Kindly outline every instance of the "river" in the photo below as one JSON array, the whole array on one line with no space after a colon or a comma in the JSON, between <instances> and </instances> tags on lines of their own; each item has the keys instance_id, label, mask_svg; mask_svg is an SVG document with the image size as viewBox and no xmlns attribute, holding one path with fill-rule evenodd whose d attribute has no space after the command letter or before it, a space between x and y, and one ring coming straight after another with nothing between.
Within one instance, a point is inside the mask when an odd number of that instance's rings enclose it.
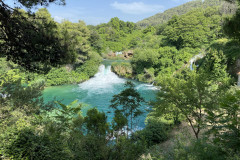
<instances>
[{"instance_id":1,"label":"river","mask_svg":"<svg viewBox=\"0 0 240 160\"><path fill-rule=\"evenodd\" d=\"M46 102L56 99L62 101L62 103L67 104L77 99L80 103L84 103L86 105L83 109L83 115L85 115L87 110L94 107L98 108L99 111L105 112L108 117L108 121L111 122L113 115L112 111L109 107L110 101L114 95L120 93L124 88L125 79L118 77L115 73L111 72L111 60L105 60L99 68L98 73L94 77L89 80L84 82L77 85L66 85L46 88L43 93L43 97ZM155 95L157 91L156 87L152 85L131 80L135 85L135 89L140 93L143 98L147 101L155 100ZM144 128L145 124L144 122L147 114L147 110L144 114L135 121L135 129ZM147 104L143 104L142 110L151 109Z\"/></svg>"}]
</instances>

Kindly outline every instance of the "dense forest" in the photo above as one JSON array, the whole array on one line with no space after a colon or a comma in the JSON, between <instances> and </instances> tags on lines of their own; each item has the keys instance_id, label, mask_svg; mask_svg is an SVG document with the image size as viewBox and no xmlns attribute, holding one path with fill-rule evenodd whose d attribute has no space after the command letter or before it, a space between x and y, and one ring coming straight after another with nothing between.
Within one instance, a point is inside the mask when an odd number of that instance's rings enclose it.
<instances>
[{"instance_id":1,"label":"dense forest","mask_svg":"<svg viewBox=\"0 0 240 160\"><path fill-rule=\"evenodd\" d=\"M46 8L51 2L63 6L68 1L60 0L43 1L16 0L20 5L25 7L12 8L4 1L0 1L0 137L0 159L97 159L187 159L192 160L219 159L240 159L240 91L237 81L240 70L240 26L239 22L240 10L240 0L200 0L192 1L136 23L123 21L116 17L112 18L109 22L94 26L86 24L82 21L75 23L65 20L59 23L54 20ZM45 87L69 84L77 84L87 80L95 75L103 59L122 60L112 63L111 70L121 77L153 84L160 87L155 101L147 102L140 95L131 81L125 82L125 89L112 97L110 108L114 111L113 121L108 122L108 115L95 108L89 109L85 116L82 111L83 105L76 100L67 105L57 101L45 103L42 94ZM143 114L140 108L143 103L148 103L151 107L146 119L146 128L133 132L134 120ZM35 12L30 9L37 6L44 6ZM179 129L185 124L189 132ZM177 132L177 137L173 134Z\"/></svg>"},{"instance_id":2,"label":"dense forest","mask_svg":"<svg viewBox=\"0 0 240 160\"><path fill-rule=\"evenodd\" d=\"M137 25L142 27L146 27L150 25L155 26L163 24L170 20L174 15L180 15L178 16L185 14L190 11L194 9L200 8L204 8L218 6L222 12L226 12L229 9L233 10L236 9L234 5L224 2L226 1L218 0L209 0L205 1L201 0L195 0L184 4L171 9L167 10L162 13L159 13L151 17L145 19L141 21L137 22Z\"/></svg>"}]
</instances>

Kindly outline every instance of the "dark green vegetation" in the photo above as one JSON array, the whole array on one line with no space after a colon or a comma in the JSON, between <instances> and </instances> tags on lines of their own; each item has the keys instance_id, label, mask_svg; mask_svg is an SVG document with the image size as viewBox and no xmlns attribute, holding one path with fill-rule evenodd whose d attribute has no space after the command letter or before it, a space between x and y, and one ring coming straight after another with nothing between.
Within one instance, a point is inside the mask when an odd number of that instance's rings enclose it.
<instances>
[{"instance_id":1,"label":"dark green vegetation","mask_svg":"<svg viewBox=\"0 0 240 160\"><path fill-rule=\"evenodd\" d=\"M113 72L122 77L130 78L134 78L132 77L133 73L133 70L131 65L130 62L114 62L113 64L112 62L111 68Z\"/></svg>"},{"instance_id":2,"label":"dark green vegetation","mask_svg":"<svg viewBox=\"0 0 240 160\"><path fill-rule=\"evenodd\" d=\"M1 2L1 8L4 12L0 15L4 17L1 22L2 26L0 31L1 33L1 57L6 57L7 61L6 62L5 58L1 59L1 70L4 72L13 69L18 69L18 71L26 82L34 81L40 78L44 80L47 86L54 85L59 85L73 83L78 83L88 79L94 75L98 71L98 67L101 61L101 58L98 53L94 52L90 45L90 31L87 27L84 22L80 21L78 23L74 23L67 21L63 21L61 24L54 21L47 9L39 9L34 15L19 9L14 9L8 8L4 2ZM11 65L12 61L16 65ZM35 71L30 73L27 71ZM28 2L26 5L30 5Z\"/></svg>"},{"instance_id":3,"label":"dark green vegetation","mask_svg":"<svg viewBox=\"0 0 240 160\"><path fill-rule=\"evenodd\" d=\"M220 6L221 12L229 12L228 8L229 9L230 8L233 10L230 12L234 12L235 6L224 1L220 0L208 0L204 1L200 0L194 0L179 6L167 10L162 13L159 13L151 17L145 19L141 21L137 22L137 25L142 27L146 27L150 25L155 26L161 25L168 22L173 16L178 15L180 15L179 16L187 13L194 9L199 8L204 8L211 7Z\"/></svg>"},{"instance_id":4,"label":"dark green vegetation","mask_svg":"<svg viewBox=\"0 0 240 160\"><path fill-rule=\"evenodd\" d=\"M126 89L112 99L115 116L112 123L107 122L107 117L104 112L100 112L95 108L88 110L84 118L81 112L82 104L76 105L77 100L68 105L57 102L49 104L43 104L41 97L42 83L26 86L22 86L20 80L4 81L1 88L2 93L6 95L12 95L5 98L0 97L1 103L1 122L0 126L2 131L0 135L1 142L0 145L0 152L1 158L22 159L134 159L144 152L146 142L142 139L136 138L132 135L129 139L126 133L133 131L132 130L133 119L141 114L139 107L139 103L143 100L136 91L132 83L126 83ZM126 107L130 105L130 109L127 108L120 110L114 107L123 103ZM57 108L53 107L57 104ZM125 126L128 126L125 131Z\"/></svg>"},{"instance_id":5,"label":"dark green vegetation","mask_svg":"<svg viewBox=\"0 0 240 160\"><path fill-rule=\"evenodd\" d=\"M204 4L199 1L190 2L180 7L167 11L160 15L161 19L144 24L149 27L142 29L132 22L124 22L115 17L109 23L96 26L87 26L81 21L74 23L67 21L56 23L46 9L39 9L35 14L23 10L10 8L1 0L0 5L1 44L0 89L0 159L127 159L138 159L146 152L157 159L240 159L240 104L240 89L236 85L236 75L239 71L240 52L239 17L240 10L239 1L228 0L231 4L221 1L204 0ZM75 101L68 105L58 102L44 103L41 97L44 86L78 83L88 79L96 73L102 57L111 57L110 52L133 50L133 56L129 61L112 64L113 71L123 77L134 78L140 81L154 83L162 87L155 102L151 102L153 107L146 120L146 126L143 130L132 133L135 118L142 114L140 107L144 100L135 89L132 83L127 82L125 90L113 97L111 106L114 117L110 124L107 120L107 115L94 108L87 111L86 116L83 116L81 110L83 106ZM172 138L171 133L173 128L187 122L193 136L175 138L171 149L162 148L156 149L158 145ZM193 65L193 70L189 69L191 57L199 54L206 55L196 62L198 66ZM20 3L28 8L38 5L39 1L18 0ZM41 5L47 6L49 1L42 1ZM117 58L128 59L132 56L113 57ZM64 1L50 1L54 2L65 3ZM170 17L165 17L166 13Z\"/></svg>"},{"instance_id":6,"label":"dark green vegetation","mask_svg":"<svg viewBox=\"0 0 240 160\"><path fill-rule=\"evenodd\" d=\"M125 22L116 17L114 17L109 22L105 24L101 24L97 26L88 26L91 30L91 39L92 43L91 44L93 48L95 48L96 51L101 52L107 52L114 51L112 52L127 50L125 49L129 49L129 45L134 47L135 43L133 39L138 37L140 31L136 30L136 26L137 25L132 22Z\"/></svg>"},{"instance_id":7,"label":"dark green vegetation","mask_svg":"<svg viewBox=\"0 0 240 160\"><path fill-rule=\"evenodd\" d=\"M124 47L118 49L114 48L110 50L117 51L133 49L135 54L131 60L131 65L124 63L114 64L112 68L114 72L121 76L124 76L130 78L136 79L140 81L158 84L164 75L171 75L185 67L190 65L189 60L195 55L200 54L205 55L212 49L222 50L226 56L230 56L232 57L227 57L229 62L228 68L231 68L230 62L232 65L238 57L238 53L237 49L238 45L231 40L224 39L226 36L227 28L223 26L227 17L231 17L232 13L236 10L236 6L222 1L213 1L207 0L203 2L197 1L190 2L185 5L190 11L182 15L177 14L167 21L159 26L149 26L144 29L138 29L131 34L128 34L121 36L116 40L105 39L105 43L115 44L118 46L122 46L122 39L124 39ZM104 27L104 25L100 25L95 27L98 31L104 29L114 28L112 27ZM192 5L196 7L194 8L188 5L195 3L200 5ZM234 77L236 75L236 71L231 73ZM201 8L202 5L208 6L204 8ZM222 42L225 45L218 44ZM231 62L230 58L235 60ZM103 35L99 32L100 37ZM232 44L231 48L227 47ZM117 21L121 25L121 21ZM110 26L110 22L106 25ZM231 55L228 51L231 50ZM131 37L130 41L127 40ZM127 49L123 48L127 46ZM122 71L119 70L121 67Z\"/></svg>"},{"instance_id":8,"label":"dark green vegetation","mask_svg":"<svg viewBox=\"0 0 240 160\"><path fill-rule=\"evenodd\" d=\"M22 10L14 9L11 8L2 1L0 2L1 10L0 18L1 20L1 31L0 29L1 36L0 40L1 48L0 53L5 56L10 60L20 65L32 70L36 70L37 68L41 68L41 64L44 65L52 65L54 66L68 62L72 62L74 59L69 59L70 53L68 52L69 48L68 47L64 47L58 39L59 39L57 32L57 26L55 22L50 18L48 13L44 13L44 11L36 13L36 15L29 15ZM36 5L40 3L37 1L29 3L25 1L20 1L20 3L26 6ZM47 5L47 1L45 1L44 5ZM45 54L46 51L50 54Z\"/></svg>"}]
</instances>

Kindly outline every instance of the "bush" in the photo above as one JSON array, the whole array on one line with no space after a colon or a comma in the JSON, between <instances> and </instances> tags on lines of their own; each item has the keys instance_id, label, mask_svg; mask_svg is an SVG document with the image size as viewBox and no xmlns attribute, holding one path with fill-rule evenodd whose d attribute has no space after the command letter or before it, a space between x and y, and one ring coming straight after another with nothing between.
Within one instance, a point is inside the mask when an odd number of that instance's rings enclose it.
<instances>
[{"instance_id":1,"label":"bush","mask_svg":"<svg viewBox=\"0 0 240 160\"><path fill-rule=\"evenodd\" d=\"M100 64L102 60L102 59L97 53L93 52L94 53L91 53L89 57L91 58L88 60L82 65L75 69L77 70L75 72L87 75L89 77L93 77L97 72Z\"/></svg>"},{"instance_id":2,"label":"bush","mask_svg":"<svg viewBox=\"0 0 240 160\"><path fill-rule=\"evenodd\" d=\"M65 148L63 143L57 139L54 139L48 135L39 135L35 133L34 133L33 129L27 128L23 129L23 130L10 134L10 140L7 146L2 151L3 154L14 159L31 159L40 160L44 159L61 160L70 159L68 152L63 148Z\"/></svg>"},{"instance_id":3,"label":"bush","mask_svg":"<svg viewBox=\"0 0 240 160\"><path fill-rule=\"evenodd\" d=\"M133 70L131 64L128 62L113 62L111 66L112 71L118 75L122 77L131 78L132 78Z\"/></svg>"},{"instance_id":4,"label":"bush","mask_svg":"<svg viewBox=\"0 0 240 160\"><path fill-rule=\"evenodd\" d=\"M46 75L47 79L47 85L50 86L60 85L64 84L68 84L70 81L69 76L70 78L70 73L68 72L66 68L62 67L63 68L55 68L51 69L49 73Z\"/></svg>"},{"instance_id":5,"label":"bush","mask_svg":"<svg viewBox=\"0 0 240 160\"><path fill-rule=\"evenodd\" d=\"M67 67L56 68L52 68L46 76L45 76L47 80L47 85L50 86L55 86L59 85L68 84L78 83L88 79L93 76L97 73L99 65L102 60L100 56L96 53L95 52L91 52L90 54L89 52L89 60L87 60L81 65L77 67L75 65L76 69L72 71L69 71L65 68Z\"/></svg>"},{"instance_id":6,"label":"bush","mask_svg":"<svg viewBox=\"0 0 240 160\"><path fill-rule=\"evenodd\" d=\"M144 72L145 73L139 74L137 76L138 80L143 82L150 83L154 82L155 78L154 72L154 68L152 68L146 69L145 67Z\"/></svg>"},{"instance_id":7,"label":"bush","mask_svg":"<svg viewBox=\"0 0 240 160\"><path fill-rule=\"evenodd\" d=\"M111 159L115 159L128 160L133 160L138 159L145 150L146 149L146 145L145 141L140 140L128 139L124 136L123 135L113 147L110 160Z\"/></svg>"},{"instance_id":8,"label":"bush","mask_svg":"<svg viewBox=\"0 0 240 160\"><path fill-rule=\"evenodd\" d=\"M171 125L167 123L165 123L161 121L153 119L149 119L147 124L145 128L143 130L139 131L137 131L134 135L135 138L143 138L146 142L148 146L149 147L153 145L158 144L162 142L167 140L169 138L169 134L171 129Z\"/></svg>"},{"instance_id":9,"label":"bush","mask_svg":"<svg viewBox=\"0 0 240 160\"><path fill-rule=\"evenodd\" d=\"M104 136L104 138L98 138L100 137L93 135L95 134L88 134L80 139L80 143L73 142L76 144L74 147L75 155L74 159L85 160L85 159L98 160L103 160L108 159L110 151L109 145L107 145L107 141ZM80 150L76 150L76 146Z\"/></svg>"},{"instance_id":10,"label":"bush","mask_svg":"<svg viewBox=\"0 0 240 160\"><path fill-rule=\"evenodd\" d=\"M87 73L82 73L84 72L80 73L79 73L75 71L71 71L70 75L71 73L71 75L70 79L71 83L79 83L89 79L89 75L88 77Z\"/></svg>"},{"instance_id":11,"label":"bush","mask_svg":"<svg viewBox=\"0 0 240 160\"><path fill-rule=\"evenodd\" d=\"M206 140L205 139L202 139L198 140L194 140L190 141L190 144L187 144L185 140L183 141L177 141L177 142L173 151L173 159L186 160L221 160L228 159L224 156L226 156L226 152L225 154L222 149L218 146L216 146L210 143Z\"/></svg>"},{"instance_id":12,"label":"bush","mask_svg":"<svg viewBox=\"0 0 240 160\"><path fill-rule=\"evenodd\" d=\"M76 69L76 72L79 73L83 73L89 76L90 77L92 77L97 73L99 64L95 64L97 63L93 60L88 60L90 61L86 61L83 65Z\"/></svg>"}]
</instances>

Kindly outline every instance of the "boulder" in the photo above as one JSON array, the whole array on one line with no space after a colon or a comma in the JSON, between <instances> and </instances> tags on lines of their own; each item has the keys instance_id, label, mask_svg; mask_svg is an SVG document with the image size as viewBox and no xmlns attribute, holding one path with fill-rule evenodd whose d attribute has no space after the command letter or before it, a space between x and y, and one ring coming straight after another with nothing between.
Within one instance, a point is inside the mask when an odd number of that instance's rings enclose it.
<instances>
[{"instance_id":1,"label":"boulder","mask_svg":"<svg viewBox=\"0 0 240 160\"><path fill-rule=\"evenodd\" d=\"M125 58L128 58L126 59L133 57L133 53L134 55L133 50L129 50L124 52L123 53Z\"/></svg>"}]
</instances>

